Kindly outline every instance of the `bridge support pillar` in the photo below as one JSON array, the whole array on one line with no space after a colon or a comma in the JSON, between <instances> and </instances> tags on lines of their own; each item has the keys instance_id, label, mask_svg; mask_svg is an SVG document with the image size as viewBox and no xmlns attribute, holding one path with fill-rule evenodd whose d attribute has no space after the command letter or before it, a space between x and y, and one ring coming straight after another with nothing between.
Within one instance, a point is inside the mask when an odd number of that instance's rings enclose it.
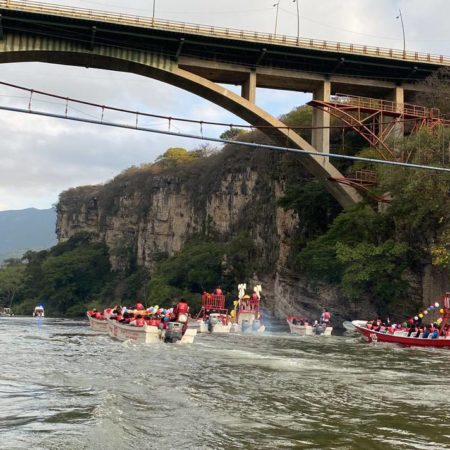
<instances>
[{"instance_id":1,"label":"bridge support pillar","mask_svg":"<svg viewBox=\"0 0 450 450\"><path fill-rule=\"evenodd\" d=\"M396 86L389 94L386 99L392 101L397 104L397 112L401 113L403 112L404 98L404 88L401 86ZM404 118L400 117L399 121L395 126L391 134L397 138L403 138L405 130L404 129L404 121L403 123ZM385 118L384 121L389 121L389 118Z\"/></svg>"},{"instance_id":2,"label":"bridge support pillar","mask_svg":"<svg viewBox=\"0 0 450 450\"><path fill-rule=\"evenodd\" d=\"M248 76L247 80L243 83L242 88L242 97L254 104L255 104L256 100L256 72L252 70L248 75Z\"/></svg>"},{"instance_id":3,"label":"bridge support pillar","mask_svg":"<svg viewBox=\"0 0 450 450\"><path fill-rule=\"evenodd\" d=\"M330 128L326 128L330 126L330 114L318 108L314 108L313 111L312 123L313 127L318 127L318 129L312 129L312 146L318 150L316 151L329 153L330 147ZM331 94L331 84L329 80L325 80L320 87L313 92L313 99L323 101L329 102ZM329 162L328 160L324 160L324 164Z\"/></svg>"}]
</instances>

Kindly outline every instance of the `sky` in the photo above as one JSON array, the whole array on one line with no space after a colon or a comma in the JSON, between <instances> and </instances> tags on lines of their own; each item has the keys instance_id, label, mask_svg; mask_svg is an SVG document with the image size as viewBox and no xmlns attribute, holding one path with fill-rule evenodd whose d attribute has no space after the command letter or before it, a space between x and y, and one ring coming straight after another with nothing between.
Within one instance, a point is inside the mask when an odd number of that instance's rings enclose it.
<instances>
[{"instance_id":1,"label":"sky","mask_svg":"<svg viewBox=\"0 0 450 450\"><path fill-rule=\"evenodd\" d=\"M199 142L180 138L0 111L0 210L21 209L29 207L47 208L56 203L60 192L81 185L105 183L126 168L153 161L169 147L180 146L190 149L198 148ZM403 48L401 21L397 17L400 8L404 19L407 49L446 55L450 55L450 29L447 22L450 12L450 2L446 0L344 0L298 0L300 13L300 36L309 38L365 44L393 48ZM0 80L61 95L113 106L171 116L177 116L230 123L242 123L242 121L214 104L172 86L136 75L82 68L35 63L0 64ZM266 32L274 32L276 15L275 0L155 0L156 18ZM60 0L49 2L44 3L57 3L70 6L148 16L152 16L153 0ZM308 101L308 94L258 89L256 103L277 117ZM297 5L291 0L280 0L277 28L279 34L297 36ZM21 107L27 106L28 99L23 93L0 87L0 104ZM33 104L36 109L53 109L61 106L42 102L42 98L36 97ZM198 126L178 126L171 129L199 134ZM224 130L205 128L204 135L217 135ZM152 121L147 126L166 127L161 121Z\"/></svg>"}]
</instances>

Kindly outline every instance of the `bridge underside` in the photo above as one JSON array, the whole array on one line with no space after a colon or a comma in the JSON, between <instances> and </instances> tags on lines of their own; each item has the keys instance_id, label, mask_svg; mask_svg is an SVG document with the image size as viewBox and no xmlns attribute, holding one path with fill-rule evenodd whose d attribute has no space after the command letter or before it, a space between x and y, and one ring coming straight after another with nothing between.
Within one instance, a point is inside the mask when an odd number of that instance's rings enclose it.
<instances>
[{"instance_id":1,"label":"bridge underside","mask_svg":"<svg viewBox=\"0 0 450 450\"><path fill-rule=\"evenodd\" d=\"M87 67L133 73L165 82L200 96L226 109L256 127L270 127L263 132L271 137L274 142L281 146L288 146L318 153L315 148L292 130L281 129L285 124L254 104L254 95L255 83L247 83L247 99L235 94L229 90L207 79L180 67L178 61L166 56L145 51L135 51L105 46L95 46L91 49L79 44L62 39L43 38L29 35L5 32L0 43L0 63L25 62L38 62ZM304 155L300 157L303 165L312 175L320 180L343 207L347 208L360 201L361 197L353 187L336 183L330 180L343 177L326 157Z\"/></svg>"}]
</instances>

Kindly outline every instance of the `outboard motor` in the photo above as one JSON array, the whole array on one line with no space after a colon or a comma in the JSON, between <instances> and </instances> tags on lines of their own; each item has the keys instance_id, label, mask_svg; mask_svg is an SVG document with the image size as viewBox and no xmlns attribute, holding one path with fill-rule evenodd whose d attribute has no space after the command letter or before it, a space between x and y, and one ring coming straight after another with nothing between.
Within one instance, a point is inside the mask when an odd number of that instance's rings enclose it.
<instances>
[{"instance_id":1,"label":"outboard motor","mask_svg":"<svg viewBox=\"0 0 450 450\"><path fill-rule=\"evenodd\" d=\"M169 343L174 343L182 339L183 335L183 325L182 323L174 322L169 322L167 326L167 327L164 338L164 342Z\"/></svg>"},{"instance_id":2,"label":"outboard motor","mask_svg":"<svg viewBox=\"0 0 450 450\"><path fill-rule=\"evenodd\" d=\"M258 319L254 320L254 321L252 325L252 329L254 332L258 331L261 326L261 323L259 319Z\"/></svg>"},{"instance_id":3,"label":"outboard motor","mask_svg":"<svg viewBox=\"0 0 450 450\"><path fill-rule=\"evenodd\" d=\"M241 328L242 332L244 332L251 331L252 327L249 321L247 320L243 320L241 324Z\"/></svg>"},{"instance_id":4,"label":"outboard motor","mask_svg":"<svg viewBox=\"0 0 450 450\"><path fill-rule=\"evenodd\" d=\"M315 329L315 330L316 335L321 335L323 334L325 330L325 326L322 324L318 324Z\"/></svg>"}]
</instances>

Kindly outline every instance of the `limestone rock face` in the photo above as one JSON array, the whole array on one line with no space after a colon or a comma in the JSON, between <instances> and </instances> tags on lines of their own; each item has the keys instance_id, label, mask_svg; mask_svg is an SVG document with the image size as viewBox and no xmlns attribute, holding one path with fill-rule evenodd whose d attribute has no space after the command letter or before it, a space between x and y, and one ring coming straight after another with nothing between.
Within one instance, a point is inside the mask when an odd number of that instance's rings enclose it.
<instances>
[{"instance_id":1,"label":"limestone rock face","mask_svg":"<svg viewBox=\"0 0 450 450\"><path fill-rule=\"evenodd\" d=\"M177 254L192 235L213 236L226 240L244 230L252 237L256 245L259 266L263 268L252 280L241 280L251 286L255 283L262 283L266 311L274 317L283 318L290 314L299 314L318 319L322 308L327 307L336 318L341 319L372 317L376 314L369 304L360 301L357 305L349 304L336 288L324 285L310 288L306 279L301 273L294 273L288 268L292 242L302 222L294 211L280 208L277 201L286 194L286 187L292 182L298 184L309 177L299 164L297 155L287 155L261 150L244 150L229 145L223 152L173 170L158 170L153 166L130 169L103 186L87 186L69 190L61 194L58 206L57 233L59 241L63 241L80 232L91 233L108 245L113 269L120 271L133 265L153 271L159 258Z\"/></svg>"}]
</instances>

